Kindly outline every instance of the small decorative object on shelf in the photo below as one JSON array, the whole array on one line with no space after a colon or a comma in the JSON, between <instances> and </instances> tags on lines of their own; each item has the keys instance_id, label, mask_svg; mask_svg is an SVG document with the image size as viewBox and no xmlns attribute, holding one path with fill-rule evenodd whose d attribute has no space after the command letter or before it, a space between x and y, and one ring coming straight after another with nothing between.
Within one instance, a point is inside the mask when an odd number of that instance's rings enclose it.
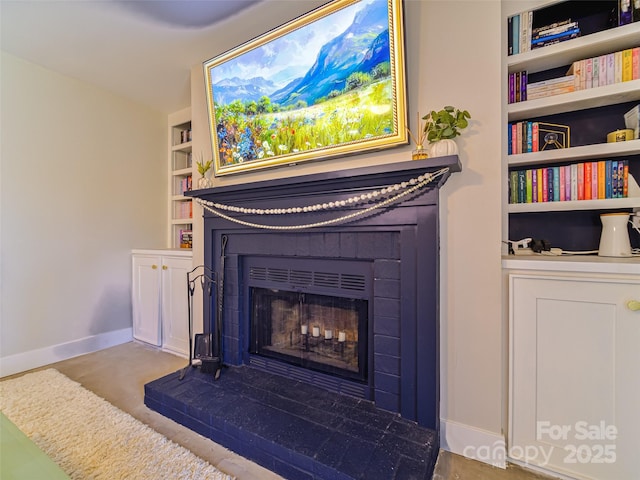
<instances>
[{"instance_id":1,"label":"small decorative object on shelf","mask_svg":"<svg viewBox=\"0 0 640 480\"><path fill-rule=\"evenodd\" d=\"M458 153L457 145L453 139L461 134L460 131L468 126L468 121L471 117L467 110L463 110L450 106L446 106L439 111L432 111L423 117L425 121L423 132L429 142L429 156L434 157L449 155L454 155Z\"/></svg>"},{"instance_id":2,"label":"small decorative object on shelf","mask_svg":"<svg viewBox=\"0 0 640 480\"><path fill-rule=\"evenodd\" d=\"M205 174L211 169L212 165L212 160L205 162L199 159L196 163L199 172L202 176L198 181L198 188L201 189L210 188L212 185L210 179Z\"/></svg>"},{"instance_id":3,"label":"small decorative object on shelf","mask_svg":"<svg viewBox=\"0 0 640 480\"><path fill-rule=\"evenodd\" d=\"M419 112L418 115L418 123L420 135L417 139L407 126L407 131L410 137L415 144L415 148L412 152L412 160L417 160L424 159L428 158L428 153L424 146L425 141L426 137L426 133L420 119Z\"/></svg>"}]
</instances>

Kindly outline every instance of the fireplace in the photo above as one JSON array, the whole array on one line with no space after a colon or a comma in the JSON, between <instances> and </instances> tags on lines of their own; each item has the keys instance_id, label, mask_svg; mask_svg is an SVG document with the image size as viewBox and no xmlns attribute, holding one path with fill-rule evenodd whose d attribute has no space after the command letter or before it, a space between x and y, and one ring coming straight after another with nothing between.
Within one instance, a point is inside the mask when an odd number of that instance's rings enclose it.
<instances>
[{"instance_id":1,"label":"fireplace","mask_svg":"<svg viewBox=\"0 0 640 480\"><path fill-rule=\"evenodd\" d=\"M291 480L355 480L359 478L431 479L438 451L438 316L438 237L439 189L451 173L461 170L457 156L451 156L189 192L206 203L204 222L204 264L216 273L222 306L205 302L205 333L221 332L224 369L219 378L204 369L190 369L184 378L179 371L145 385L145 405ZM432 182L425 172L441 172Z\"/></svg>"},{"instance_id":2,"label":"fireplace","mask_svg":"<svg viewBox=\"0 0 640 480\"><path fill-rule=\"evenodd\" d=\"M377 408L396 413L429 428L438 429L438 190L450 173L461 170L457 156L363 168L194 191L189 195L236 210L221 215L205 209L204 228L205 264L223 275L222 351L225 365L247 366L319 386L327 390L372 401ZM450 169L433 182L392 203L347 222L333 224L334 217L369 207L350 203L355 194L363 197L391 185L415 183L415 177L444 168ZM303 212L302 205L339 205L343 207ZM290 213L286 215L260 215L262 207ZM217 311L213 305L205 305L205 317L215 318ZM214 330L215 320L204 329L208 334Z\"/></svg>"}]
</instances>

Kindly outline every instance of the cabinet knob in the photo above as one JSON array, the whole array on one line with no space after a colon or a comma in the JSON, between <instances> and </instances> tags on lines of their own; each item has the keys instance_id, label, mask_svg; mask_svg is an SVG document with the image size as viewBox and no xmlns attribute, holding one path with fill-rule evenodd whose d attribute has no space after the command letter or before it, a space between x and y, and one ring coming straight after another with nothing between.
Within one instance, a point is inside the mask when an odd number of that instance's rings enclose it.
<instances>
[{"instance_id":1,"label":"cabinet knob","mask_svg":"<svg viewBox=\"0 0 640 480\"><path fill-rule=\"evenodd\" d=\"M640 301L636 300L631 300L627 302L627 307L629 310L636 311L640 311Z\"/></svg>"},{"instance_id":2,"label":"cabinet knob","mask_svg":"<svg viewBox=\"0 0 640 480\"><path fill-rule=\"evenodd\" d=\"M157 270L158 266L154 264L153 264L151 268L155 270L156 268Z\"/></svg>"},{"instance_id":3,"label":"cabinet knob","mask_svg":"<svg viewBox=\"0 0 640 480\"><path fill-rule=\"evenodd\" d=\"M163 265L162 268L163 270L167 270L168 268L168 266L167 265Z\"/></svg>"}]
</instances>

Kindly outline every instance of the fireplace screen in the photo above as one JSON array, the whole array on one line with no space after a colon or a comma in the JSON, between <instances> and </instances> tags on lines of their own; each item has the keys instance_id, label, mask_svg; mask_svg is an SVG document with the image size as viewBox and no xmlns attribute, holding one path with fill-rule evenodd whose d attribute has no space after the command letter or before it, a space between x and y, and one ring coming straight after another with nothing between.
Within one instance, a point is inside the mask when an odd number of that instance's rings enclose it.
<instances>
[{"instance_id":1,"label":"fireplace screen","mask_svg":"<svg viewBox=\"0 0 640 480\"><path fill-rule=\"evenodd\" d=\"M332 374L355 380L366 381L367 310L367 300L251 287L252 321L251 352L257 354L282 360L299 366Z\"/></svg>"}]
</instances>

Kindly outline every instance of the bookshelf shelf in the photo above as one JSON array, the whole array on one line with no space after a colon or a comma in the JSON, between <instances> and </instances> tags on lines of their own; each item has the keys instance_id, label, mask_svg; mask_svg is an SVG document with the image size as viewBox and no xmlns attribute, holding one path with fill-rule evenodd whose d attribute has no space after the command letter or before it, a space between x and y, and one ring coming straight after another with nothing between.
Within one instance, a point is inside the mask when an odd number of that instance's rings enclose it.
<instances>
[{"instance_id":1,"label":"bookshelf shelf","mask_svg":"<svg viewBox=\"0 0 640 480\"><path fill-rule=\"evenodd\" d=\"M183 176L187 175L187 176L192 174L192 168L190 167L186 168L184 168L176 170L174 170L170 173L174 176Z\"/></svg>"},{"instance_id":2,"label":"bookshelf shelf","mask_svg":"<svg viewBox=\"0 0 640 480\"><path fill-rule=\"evenodd\" d=\"M597 200L587 200L573 201L534 203L508 204L508 212L513 214L522 213L564 211L593 210L612 210L634 208L640 208L640 197L631 197L627 198L620 198Z\"/></svg>"},{"instance_id":3,"label":"bookshelf shelf","mask_svg":"<svg viewBox=\"0 0 640 480\"><path fill-rule=\"evenodd\" d=\"M516 121L528 118L563 113L640 100L640 79L604 86L533 100L509 104L507 110L509 121Z\"/></svg>"},{"instance_id":4,"label":"bookshelf shelf","mask_svg":"<svg viewBox=\"0 0 640 480\"><path fill-rule=\"evenodd\" d=\"M189 142L184 142L176 144L172 146L172 151L178 151L191 152L192 150L192 141L187 141Z\"/></svg>"},{"instance_id":5,"label":"bookshelf shelf","mask_svg":"<svg viewBox=\"0 0 640 480\"><path fill-rule=\"evenodd\" d=\"M564 42L514 55L507 57L507 67L509 73L524 70L535 72L547 70L569 64L576 60L604 54L623 49L638 42L639 27L636 22L626 25L614 28Z\"/></svg>"},{"instance_id":6,"label":"bookshelf shelf","mask_svg":"<svg viewBox=\"0 0 640 480\"><path fill-rule=\"evenodd\" d=\"M508 157L508 163L510 167L521 166L527 166L552 163L552 162L577 161L605 158L613 158L640 154L640 140L626 141L628 142L608 143L598 144L574 147L565 149L544 151L510 155Z\"/></svg>"}]
</instances>

